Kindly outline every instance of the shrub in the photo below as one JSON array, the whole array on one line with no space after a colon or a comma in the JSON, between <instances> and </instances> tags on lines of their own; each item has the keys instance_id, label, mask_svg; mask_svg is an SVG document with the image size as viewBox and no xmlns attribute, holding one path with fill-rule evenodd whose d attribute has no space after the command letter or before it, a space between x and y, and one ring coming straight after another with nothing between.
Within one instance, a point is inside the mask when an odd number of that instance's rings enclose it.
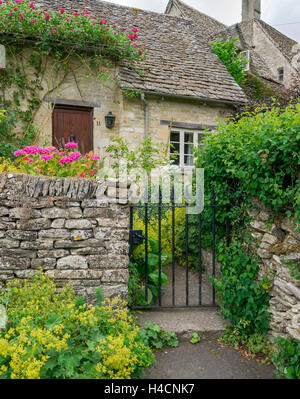
<instances>
[{"instance_id":1,"label":"shrub","mask_svg":"<svg viewBox=\"0 0 300 399\"><path fill-rule=\"evenodd\" d=\"M55 147L42 148L35 146L28 146L21 150L17 150L14 154L17 159L15 164L25 170L28 174L49 176L66 177L74 177L91 178L96 177L97 172L100 170L99 156L95 155L91 152L84 156L79 152L77 150L78 144L72 142L65 144L64 150L60 150Z\"/></svg>"},{"instance_id":2,"label":"shrub","mask_svg":"<svg viewBox=\"0 0 300 399\"><path fill-rule=\"evenodd\" d=\"M257 261L245 244L234 241L229 248L221 243L219 245L219 253L218 260L221 265L221 272L222 274L220 278L212 278L215 287L218 300L223 316L232 323L229 330L234 337L237 343L245 345L253 334L266 334L269 328L269 322L270 316L267 310L270 298L269 291L272 285L272 281L266 277L259 281L257 279L259 268Z\"/></svg>"},{"instance_id":3,"label":"shrub","mask_svg":"<svg viewBox=\"0 0 300 399\"><path fill-rule=\"evenodd\" d=\"M282 376L288 379L300 379L300 341L290 338L278 337L275 342L275 351L273 357L273 361L278 369L276 373L278 377Z\"/></svg>"},{"instance_id":4,"label":"shrub","mask_svg":"<svg viewBox=\"0 0 300 399\"><path fill-rule=\"evenodd\" d=\"M9 283L6 291L2 290L0 297L0 301L6 308L8 322L5 329L0 331L0 378L5 379L114 379L135 378L141 374L144 368L150 366L154 360L151 350L145 344L140 335L140 330L123 302L119 299L107 300L99 306L86 306L82 298L77 298L72 288L67 286L58 291L53 281L41 274L37 274L30 280L26 280L22 283L18 281Z\"/></svg>"},{"instance_id":5,"label":"shrub","mask_svg":"<svg viewBox=\"0 0 300 399\"><path fill-rule=\"evenodd\" d=\"M254 114L245 113L240 120L220 124L218 128L218 134L207 135L204 145L196 151L196 167L205 167L205 177L206 193L214 185L219 205L228 205L243 204L249 207L254 196L268 208L278 212L290 212L294 210L296 219L300 219L299 194L300 189L299 178L300 160L299 156L300 140L300 103L286 107L284 111L275 107L269 111L259 107ZM232 207L232 212L239 212ZM233 219L237 220L236 215L232 215Z\"/></svg>"}]
</instances>

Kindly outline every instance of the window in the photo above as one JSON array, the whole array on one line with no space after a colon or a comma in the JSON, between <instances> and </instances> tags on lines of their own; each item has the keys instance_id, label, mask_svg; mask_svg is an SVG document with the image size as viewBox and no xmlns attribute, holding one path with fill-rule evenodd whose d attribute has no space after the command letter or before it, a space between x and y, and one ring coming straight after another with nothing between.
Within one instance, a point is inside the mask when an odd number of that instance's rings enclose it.
<instances>
[{"instance_id":1,"label":"window","mask_svg":"<svg viewBox=\"0 0 300 399\"><path fill-rule=\"evenodd\" d=\"M282 67L278 69L278 80L282 82L284 79L284 68Z\"/></svg>"},{"instance_id":2,"label":"window","mask_svg":"<svg viewBox=\"0 0 300 399\"><path fill-rule=\"evenodd\" d=\"M244 69L244 71L249 71L250 69L250 60L251 62L250 54L250 50L245 50L247 51L242 51L241 53L245 58L247 62L247 64Z\"/></svg>"},{"instance_id":3,"label":"window","mask_svg":"<svg viewBox=\"0 0 300 399\"><path fill-rule=\"evenodd\" d=\"M204 131L192 131L177 129L171 130L170 145L170 156L173 160L173 164L180 166L193 166L194 162L193 150L201 143L204 137L205 133Z\"/></svg>"}]
</instances>

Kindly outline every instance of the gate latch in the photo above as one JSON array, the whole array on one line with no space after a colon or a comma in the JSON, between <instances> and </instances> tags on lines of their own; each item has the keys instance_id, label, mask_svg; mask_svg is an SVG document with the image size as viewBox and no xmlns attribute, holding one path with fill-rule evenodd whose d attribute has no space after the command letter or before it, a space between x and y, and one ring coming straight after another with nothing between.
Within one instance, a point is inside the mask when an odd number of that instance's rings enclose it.
<instances>
[{"instance_id":1,"label":"gate latch","mask_svg":"<svg viewBox=\"0 0 300 399\"><path fill-rule=\"evenodd\" d=\"M142 244L145 239L145 237L143 235L143 231L141 230L131 230L130 233L130 242L133 244Z\"/></svg>"}]
</instances>

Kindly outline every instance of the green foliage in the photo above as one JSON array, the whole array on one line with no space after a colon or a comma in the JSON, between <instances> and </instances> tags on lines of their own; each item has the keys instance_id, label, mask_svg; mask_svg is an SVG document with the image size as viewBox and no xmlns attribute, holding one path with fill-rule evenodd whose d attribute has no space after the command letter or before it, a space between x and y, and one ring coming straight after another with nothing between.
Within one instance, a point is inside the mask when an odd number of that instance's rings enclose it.
<instances>
[{"instance_id":1,"label":"green foliage","mask_svg":"<svg viewBox=\"0 0 300 399\"><path fill-rule=\"evenodd\" d=\"M300 280L300 265L298 261L297 260L293 262L293 261L288 260L284 262L289 269L290 269L290 273L291 277L295 278L296 280Z\"/></svg>"},{"instance_id":2,"label":"green foliage","mask_svg":"<svg viewBox=\"0 0 300 399\"><path fill-rule=\"evenodd\" d=\"M214 52L220 59L224 64L229 72L240 86L245 80L245 75L244 70L247 64L247 62L243 54L239 54L236 45L237 39L235 38L231 40L223 41L219 38L217 41L212 43L212 48Z\"/></svg>"},{"instance_id":3,"label":"green foliage","mask_svg":"<svg viewBox=\"0 0 300 399\"><path fill-rule=\"evenodd\" d=\"M140 330L140 336L143 340L144 344L149 347L155 349L161 349L165 347L178 347L179 346L177 335L173 332L167 332L162 330L159 326L154 323L149 321L145 323L144 329Z\"/></svg>"},{"instance_id":4,"label":"green foliage","mask_svg":"<svg viewBox=\"0 0 300 399\"><path fill-rule=\"evenodd\" d=\"M300 189L299 182L299 173L300 159L299 155L300 141L300 103L288 107L283 111L275 107L269 111L259 107L254 114L245 114L240 120L219 124L217 135L208 135L202 147L196 151L196 167L205 167L205 177L206 193L214 185L219 205L227 205L244 204L249 207L254 196L268 208L278 212L294 209L296 220L300 218L299 193ZM238 213L232 216L232 220L237 220ZM234 207L231 212L239 212Z\"/></svg>"},{"instance_id":5,"label":"green foliage","mask_svg":"<svg viewBox=\"0 0 300 399\"><path fill-rule=\"evenodd\" d=\"M137 44L133 45L138 37L138 29L131 27L118 30L115 25L109 25L107 20L98 15L94 18L87 10L80 13L67 14L61 7L60 11L48 13L30 1L18 2L18 7L12 7L11 1L3 1L0 5L0 20L1 42L6 47L7 55L7 67L0 71L0 107L6 110L6 118L0 118L0 156L13 158L13 153L18 149L34 143L38 135L42 133L34 123L35 117L41 106L43 99L59 88L69 74L74 74L74 61L81 65L86 72L86 77L106 82L110 81L119 86L119 82L115 74L114 66L122 64L142 75L144 71L140 70L140 62L144 60L147 52ZM55 70L55 77L45 79L45 74Z\"/></svg>"},{"instance_id":6,"label":"green foliage","mask_svg":"<svg viewBox=\"0 0 300 399\"><path fill-rule=\"evenodd\" d=\"M256 259L250 252L246 245L235 241L228 248L224 244L220 243L218 260L221 265L222 277L212 279L221 309L224 318L230 320L232 324L231 329L236 337L241 342L256 333L263 334L267 332L269 328L269 322L270 316L267 310L270 298L269 291L272 285L271 281L266 276L261 280L257 281L257 277L259 270L259 266Z\"/></svg>"},{"instance_id":7,"label":"green foliage","mask_svg":"<svg viewBox=\"0 0 300 399\"><path fill-rule=\"evenodd\" d=\"M147 137L139 145L132 149L130 147L128 142L123 138L113 139L110 145L106 148L106 152L110 154L110 158L114 161L111 166L119 173L120 162L125 161L127 164L127 173L135 172L135 180L137 181L145 178L145 172L150 173L152 169L154 169L160 165L164 165L167 163L166 148L163 144L158 144L154 143L152 137Z\"/></svg>"},{"instance_id":8,"label":"green foliage","mask_svg":"<svg viewBox=\"0 0 300 399\"><path fill-rule=\"evenodd\" d=\"M163 271L163 266L170 263L172 259L171 253L162 251L159 258L159 245L158 241L150 238L149 240L148 253L148 304L154 304L159 296L159 281L161 281L161 288L168 284L168 277ZM130 302L142 306L146 305L145 300L146 265L146 258L145 253L138 250L140 245L135 248L133 255L133 263L131 264L130 271L129 293L131 297ZM160 274L159 272L159 259L161 259L161 263L162 269Z\"/></svg>"},{"instance_id":9,"label":"green foliage","mask_svg":"<svg viewBox=\"0 0 300 399\"><path fill-rule=\"evenodd\" d=\"M192 336L192 340L191 338L190 343L195 344L199 343L201 340L201 339L198 333L193 333Z\"/></svg>"},{"instance_id":10,"label":"green foliage","mask_svg":"<svg viewBox=\"0 0 300 399\"><path fill-rule=\"evenodd\" d=\"M69 285L58 290L53 281L40 273L25 282L15 281L9 284L6 290L2 289L0 293L0 302L6 309L8 321L5 328L0 330L0 379L121 379L136 378L142 374L144 368L152 365L154 361L151 351L140 334L140 330L126 307L126 303L117 298L103 302L103 296L101 290L96 292L97 299L101 306L87 306L82 298L76 298L74 291Z\"/></svg>"},{"instance_id":11,"label":"green foliage","mask_svg":"<svg viewBox=\"0 0 300 399\"><path fill-rule=\"evenodd\" d=\"M288 379L300 379L300 341L293 339L289 338L287 339L283 337L278 337L275 342L275 349L273 357L273 361L278 369L276 373L278 377L282 376Z\"/></svg>"}]
</instances>

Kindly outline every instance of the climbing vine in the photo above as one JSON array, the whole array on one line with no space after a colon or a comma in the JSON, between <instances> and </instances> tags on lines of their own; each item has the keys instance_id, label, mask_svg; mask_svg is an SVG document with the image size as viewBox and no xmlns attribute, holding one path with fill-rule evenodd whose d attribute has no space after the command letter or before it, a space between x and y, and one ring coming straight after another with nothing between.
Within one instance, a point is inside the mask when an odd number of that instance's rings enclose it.
<instances>
[{"instance_id":1,"label":"climbing vine","mask_svg":"<svg viewBox=\"0 0 300 399\"><path fill-rule=\"evenodd\" d=\"M5 68L0 67L0 108L5 110L5 118L0 118L0 139L1 145L0 156L12 156L15 150L32 143L38 134L42 133L34 123L35 116L45 98L56 91L64 82L67 76L71 74L77 86L76 72L80 69L85 71L85 77L101 80L105 85L120 85L116 73L117 66L124 66L142 75L141 62L146 56L147 52L144 47L137 45L138 31L136 27L129 28L112 25L101 15L93 15L88 11L68 13L62 7L56 12L46 11L35 5L33 1L17 0L0 1L0 41L6 48L8 63ZM114 99L115 104L119 101Z\"/></svg>"}]
</instances>

